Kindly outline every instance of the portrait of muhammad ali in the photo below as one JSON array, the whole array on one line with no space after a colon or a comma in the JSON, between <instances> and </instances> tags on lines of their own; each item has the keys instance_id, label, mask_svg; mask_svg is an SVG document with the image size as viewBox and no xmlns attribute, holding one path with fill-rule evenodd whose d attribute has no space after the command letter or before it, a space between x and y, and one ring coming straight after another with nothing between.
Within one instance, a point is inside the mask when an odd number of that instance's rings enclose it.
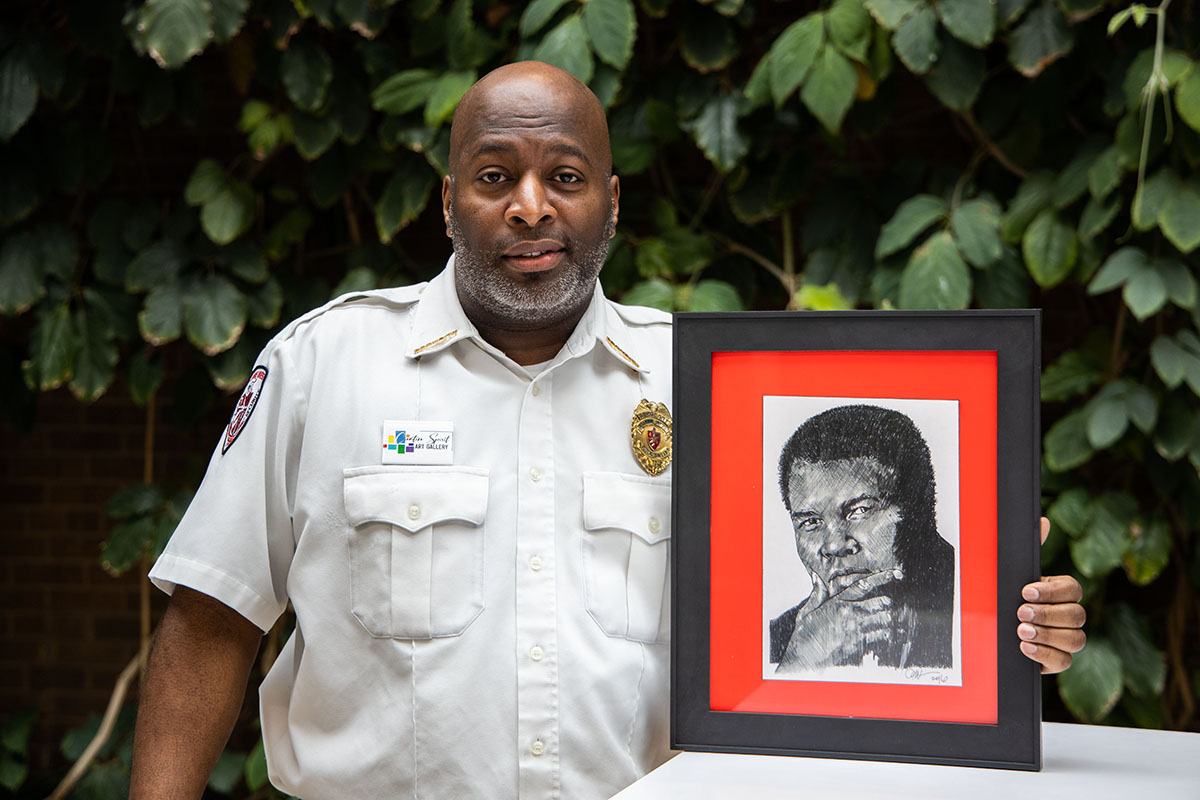
<instances>
[{"instance_id":1,"label":"portrait of muhammad ali","mask_svg":"<svg viewBox=\"0 0 1200 800\"><path fill-rule=\"evenodd\" d=\"M780 679L835 667L881 666L910 675L954 667L955 547L938 532L936 509L939 495L929 446L911 417L895 409L866 404L838 405L806 418L784 442L778 458L778 495L791 521L795 550L812 585L807 596L768 621L768 662ZM957 426L957 414L943 424Z\"/></svg>"}]
</instances>

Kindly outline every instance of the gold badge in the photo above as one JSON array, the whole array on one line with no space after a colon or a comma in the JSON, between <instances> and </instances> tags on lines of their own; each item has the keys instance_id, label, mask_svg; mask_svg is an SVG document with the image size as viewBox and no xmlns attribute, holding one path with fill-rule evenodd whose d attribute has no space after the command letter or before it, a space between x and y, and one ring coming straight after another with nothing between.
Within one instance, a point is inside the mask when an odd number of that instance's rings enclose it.
<instances>
[{"instance_id":1,"label":"gold badge","mask_svg":"<svg viewBox=\"0 0 1200 800\"><path fill-rule=\"evenodd\" d=\"M631 441L635 457L639 464L649 475L656 476L660 474L670 465L672 454L672 420L667 405L642 399L634 411L631 427Z\"/></svg>"}]
</instances>

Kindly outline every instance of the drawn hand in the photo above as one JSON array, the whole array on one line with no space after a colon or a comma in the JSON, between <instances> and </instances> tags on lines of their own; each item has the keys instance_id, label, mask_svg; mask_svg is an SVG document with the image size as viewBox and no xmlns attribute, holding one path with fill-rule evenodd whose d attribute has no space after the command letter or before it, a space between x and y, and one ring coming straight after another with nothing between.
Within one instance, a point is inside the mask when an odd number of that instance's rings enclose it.
<instances>
[{"instance_id":1,"label":"drawn hand","mask_svg":"<svg viewBox=\"0 0 1200 800\"><path fill-rule=\"evenodd\" d=\"M894 571L889 569L868 575L835 595L830 595L828 587L819 577L813 575L813 591L798 614L794 630L779 665L779 671L783 672L859 663L870 645L886 645L893 625L892 599L887 595L867 596L896 579Z\"/></svg>"},{"instance_id":2,"label":"drawn hand","mask_svg":"<svg viewBox=\"0 0 1200 800\"><path fill-rule=\"evenodd\" d=\"M1062 672L1071 665L1072 654L1082 650L1087 640L1082 628L1086 620L1086 612L1079 602L1082 596L1082 588L1076 579L1070 576L1061 575L1047 577L1023 587L1022 596L1026 602L1018 607L1017 616L1021 622L1017 627L1017 633L1021 640L1020 649L1029 658L1039 663L1043 674ZM1050 529L1050 521L1043 516L1041 520L1041 540L1044 545Z\"/></svg>"}]
</instances>

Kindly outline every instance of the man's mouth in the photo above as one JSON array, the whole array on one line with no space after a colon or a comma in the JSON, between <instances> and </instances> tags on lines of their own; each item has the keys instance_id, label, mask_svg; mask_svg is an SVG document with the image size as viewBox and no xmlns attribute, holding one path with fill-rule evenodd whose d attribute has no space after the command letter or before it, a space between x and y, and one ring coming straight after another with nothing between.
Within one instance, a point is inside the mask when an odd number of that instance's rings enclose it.
<instances>
[{"instance_id":1,"label":"man's mouth","mask_svg":"<svg viewBox=\"0 0 1200 800\"><path fill-rule=\"evenodd\" d=\"M865 569L838 569L831 573L829 584L835 594L844 590L855 583L871 574L871 572Z\"/></svg>"},{"instance_id":2,"label":"man's mouth","mask_svg":"<svg viewBox=\"0 0 1200 800\"><path fill-rule=\"evenodd\" d=\"M539 240L518 244L508 249L502 256L505 263L517 270L523 272L539 272L551 269L559 265L564 256L565 252L563 245L555 240Z\"/></svg>"}]
</instances>

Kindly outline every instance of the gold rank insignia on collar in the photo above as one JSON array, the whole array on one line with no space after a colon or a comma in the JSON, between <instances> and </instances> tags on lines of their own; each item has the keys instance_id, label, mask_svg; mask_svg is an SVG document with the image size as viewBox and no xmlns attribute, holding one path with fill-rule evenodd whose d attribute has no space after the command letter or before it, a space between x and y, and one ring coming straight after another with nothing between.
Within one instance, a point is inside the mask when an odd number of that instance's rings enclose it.
<instances>
[{"instance_id":1,"label":"gold rank insignia on collar","mask_svg":"<svg viewBox=\"0 0 1200 800\"><path fill-rule=\"evenodd\" d=\"M638 463L649 475L656 476L660 474L669 466L672 456L672 419L666 404L641 399L634 412L631 425L631 442L635 457Z\"/></svg>"}]
</instances>

